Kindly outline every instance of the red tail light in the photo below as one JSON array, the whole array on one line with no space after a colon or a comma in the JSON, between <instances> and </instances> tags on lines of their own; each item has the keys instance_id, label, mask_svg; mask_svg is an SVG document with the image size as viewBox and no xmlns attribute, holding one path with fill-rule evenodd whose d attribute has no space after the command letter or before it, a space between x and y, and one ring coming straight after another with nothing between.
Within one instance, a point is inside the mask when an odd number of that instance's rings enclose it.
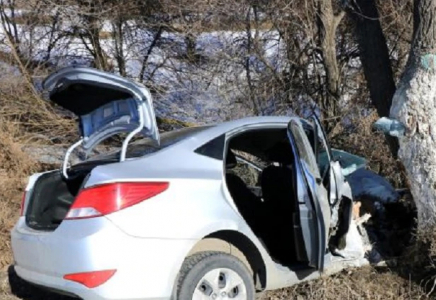
<instances>
[{"instance_id":1,"label":"red tail light","mask_svg":"<svg viewBox=\"0 0 436 300\"><path fill-rule=\"evenodd\" d=\"M170 184L167 182L120 182L118 183L104 184L82 190L74 202L65 219L77 219L97 217L109 214L123 209L139 203L143 201L151 198L161 193L167 189Z\"/></svg>"},{"instance_id":2,"label":"red tail light","mask_svg":"<svg viewBox=\"0 0 436 300\"><path fill-rule=\"evenodd\" d=\"M20 212L20 216L23 216L24 214L24 209L26 196L26 192L24 190L21 202Z\"/></svg>"},{"instance_id":3,"label":"red tail light","mask_svg":"<svg viewBox=\"0 0 436 300\"><path fill-rule=\"evenodd\" d=\"M99 271L79 273L69 274L63 276L64 279L76 282L81 284L89 288L94 288L99 286L105 283L106 282L115 274L116 270L105 270L103 271Z\"/></svg>"}]
</instances>

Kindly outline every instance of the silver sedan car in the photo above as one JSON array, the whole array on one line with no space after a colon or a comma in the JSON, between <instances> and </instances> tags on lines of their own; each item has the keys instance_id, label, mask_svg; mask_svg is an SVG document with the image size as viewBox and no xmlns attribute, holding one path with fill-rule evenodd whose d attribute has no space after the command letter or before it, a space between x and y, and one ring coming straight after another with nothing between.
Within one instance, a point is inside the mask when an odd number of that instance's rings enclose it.
<instances>
[{"instance_id":1,"label":"silver sedan car","mask_svg":"<svg viewBox=\"0 0 436 300\"><path fill-rule=\"evenodd\" d=\"M295 117L255 117L211 125L187 128L159 134L150 93L144 86L116 75L85 67L68 67L51 74L43 83L51 101L77 115L81 139L67 150L63 165L57 170L31 175L23 199L21 215L11 233L15 272L24 280L60 293L91 300L110 299L238 299L253 300L256 292L290 286L339 269L338 264L355 259L334 254L345 247L351 219L352 199L350 188L344 179L340 164L333 158L324 133L316 118L306 120ZM115 134L123 136L124 140L119 150L99 156L93 156L75 165L69 164L69 155L78 146L91 153L95 146Z\"/></svg>"}]
</instances>

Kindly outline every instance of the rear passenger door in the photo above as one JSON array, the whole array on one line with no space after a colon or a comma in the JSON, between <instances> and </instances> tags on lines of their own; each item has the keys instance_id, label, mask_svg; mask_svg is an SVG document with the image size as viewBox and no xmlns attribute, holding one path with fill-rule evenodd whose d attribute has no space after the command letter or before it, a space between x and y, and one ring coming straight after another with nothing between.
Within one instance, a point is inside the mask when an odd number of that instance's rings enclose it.
<instances>
[{"instance_id":1,"label":"rear passenger door","mask_svg":"<svg viewBox=\"0 0 436 300\"><path fill-rule=\"evenodd\" d=\"M304 245L308 261L310 266L322 271L324 267L324 256L327 246L327 237L331 214L328 199L327 192L323 186L316 160L313 150L300 122L298 119L292 119L288 125L288 137L293 149L295 174L295 181L298 198L299 210L299 221L303 235Z\"/></svg>"}]
</instances>

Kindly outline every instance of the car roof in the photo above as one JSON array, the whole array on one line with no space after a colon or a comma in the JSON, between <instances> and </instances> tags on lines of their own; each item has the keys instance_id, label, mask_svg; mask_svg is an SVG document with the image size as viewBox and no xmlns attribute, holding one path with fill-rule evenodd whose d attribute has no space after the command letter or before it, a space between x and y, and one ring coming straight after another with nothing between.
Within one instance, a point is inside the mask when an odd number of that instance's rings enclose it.
<instances>
[{"instance_id":1,"label":"car roof","mask_svg":"<svg viewBox=\"0 0 436 300\"><path fill-rule=\"evenodd\" d=\"M213 124L208 124L178 129L171 131L162 134L162 142L165 142L165 134L173 135L183 131L192 132L192 134L188 134L187 138L183 138L175 143L171 142L170 148L174 150L183 148L189 151L192 151L214 139L233 130L246 126L256 125L262 127L264 124L266 128L270 125L279 125L285 127L291 119L300 120L300 117L266 116L262 116L258 117L250 117ZM104 157L107 158L108 154L104 154L93 158L91 161L100 159ZM143 141L138 141L133 143L133 145L139 145L145 142ZM162 148L166 148L164 144L162 144Z\"/></svg>"},{"instance_id":2,"label":"car roof","mask_svg":"<svg viewBox=\"0 0 436 300\"><path fill-rule=\"evenodd\" d=\"M208 124L209 128L198 132L191 136L191 138L195 138L196 144L200 145L206 143L211 140L228 132L241 127L255 125L266 126L270 125L279 124L284 126L288 123L293 119L298 120L302 119L298 117L280 116L259 116L257 117L248 117L240 119L228 121L220 123L214 124Z\"/></svg>"},{"instance_id":3,"label":"car roof","mask_svg":"<svg viewBox=\"0 0 436 300\"><path fill-rule=\"evenodd\" d=\"M247 117L239 119L227 121L225 122L216 124L216 126L227 126L236 127L253 124L264 123L288 123L291 119L295 119L299 120L300 118L299 117L281 116L256 116L252 117Z\"/></svg>"}]
</instances>

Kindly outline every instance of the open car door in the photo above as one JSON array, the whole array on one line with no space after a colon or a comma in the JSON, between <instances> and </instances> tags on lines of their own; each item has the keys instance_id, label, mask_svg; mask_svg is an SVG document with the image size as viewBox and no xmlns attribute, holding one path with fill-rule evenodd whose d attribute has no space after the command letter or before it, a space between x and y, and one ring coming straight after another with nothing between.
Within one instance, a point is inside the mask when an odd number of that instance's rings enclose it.
<instances>
[{"instance_id":1,"label":"open car door","mask_svg":"<svg viewBox=\"0 0 436 300\"><path fill-rule=\"evenodd\" d=\"M327 139L327 136L324 130L318 117L314 114L311 118L314 132L313 137L314 139L313 144L315 145L314 149L316 158L321 174L321 178L324 185L328 188L329 196L329 200L331 207L335 206L339 199L338 189L337 184L343 180L340 163L337 161L333 160L333 157L331 149ZM337 178L337 176L341 176L341 178Z\"/></svg>"},{"instance_id":2,"label":"open car door","mask_svg":"<svg viewBox=\"0 0 436 300\"><path fill-rule=\"evenodd\" d=\"M298 197L299 211L299 219L309 266L317 269L323 272L324 266L324 257L327 247L327 237L330 220L330 208L325 188L323 187L321 178L313 150L300 122L294 118L288 125L288 137L293 148L294 160L294 165L296 177L296 188Z\"/></svg>"},{"instance_id":3,"label":"open car door","mask_svg":"<svg viewBox=\"0 0 436 300\"><path fill-rule=\"evenodd\" d=\"M321 174L321 180L326 188L327 188L331 214L331 222L330 226L333 230L329 231L327 237L329 244L329 248L334 247L343 248L345 244L340 242L341 238L343 241L348 230L349 230L352 218L352 210L353 206L351 188L345 179L346 171L352 172L354 168L361 168L365 166L367 160L343 151L332 151L328 142L327 136L318 117L314 114L312 117L314 132L314 151Z\"/></svg>"},{"instance_id":4,"label":"open car door","mask_svg":"<svg viewBox=\"0 0 436 300\"><path fill-rule=\"evenodd\" d=\"M337 151L333 152L328 142L327 136L318 117L314 114L311 118L313 122L314 131L315 131L314 137L315 139L314 144L318 145L315 149L315 154L317 161L317 163L321 171L321 177L324 184L328 187L329 193L329 200L332 210L338 205L342 197L343 184L346 182L345 177L344 167L351 169L350 166L344 164L340 163L347 159L352 161L357 164L355 168L365 166L366 161L352 154L342 151Z\"/></svg>"}]
</instances>

